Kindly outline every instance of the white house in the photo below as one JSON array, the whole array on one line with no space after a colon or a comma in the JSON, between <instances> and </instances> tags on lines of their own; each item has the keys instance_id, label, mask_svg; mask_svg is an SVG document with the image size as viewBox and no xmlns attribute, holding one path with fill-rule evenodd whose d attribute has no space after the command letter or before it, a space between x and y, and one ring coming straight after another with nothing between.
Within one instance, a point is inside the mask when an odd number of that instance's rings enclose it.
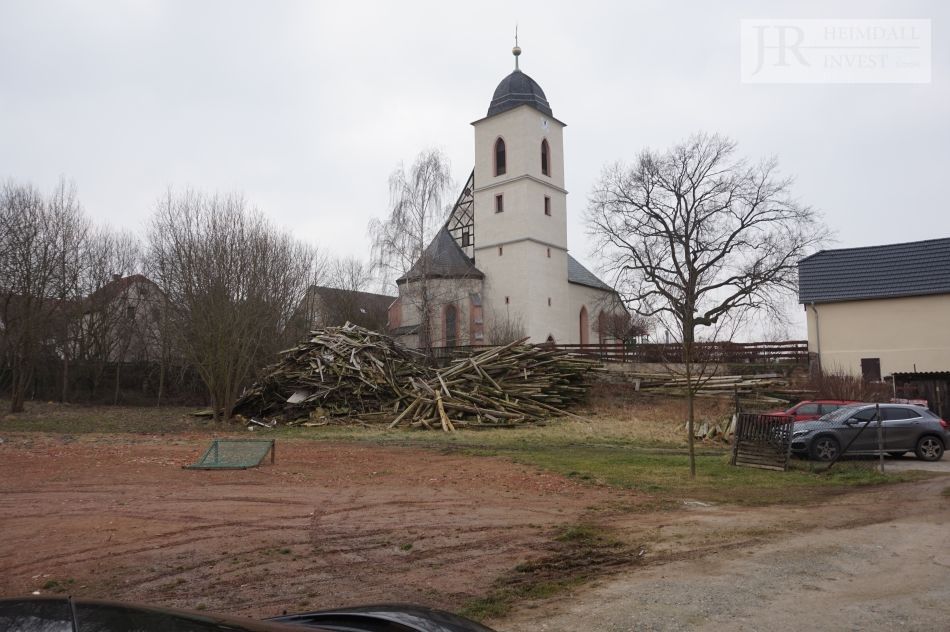
<instances>
[{"instance_id":1,"label":"white house","mask_svg":"<svg viewBox=\"0 0 950 632\"><path fill-rule=\"evenodd\" d=\"M446 224L431 242L422 260L397 281L400 296L390 309L390 329L408 345L419 343L420 304L430 305L430 334L434 347L491 343L526 335L534 342L552 341L567 344L596 342L605 336L607 328L600 326L610 314L624 311L615 291L569 255L567 235L567 193L565 185L564 123L556 119L541 87L518 68L519 47L514 47L515 70L498 84L485 117L474 122L475 167ZM427 299L420 302L424 284Z\"/></svg>"}]
</instances>

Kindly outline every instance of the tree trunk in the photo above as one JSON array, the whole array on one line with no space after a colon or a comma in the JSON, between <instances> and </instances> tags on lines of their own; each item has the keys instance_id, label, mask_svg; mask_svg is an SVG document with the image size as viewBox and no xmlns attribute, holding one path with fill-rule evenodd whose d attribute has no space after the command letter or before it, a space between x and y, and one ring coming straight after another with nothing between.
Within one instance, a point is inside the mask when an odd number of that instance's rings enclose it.
<instances>
[{"instance_id":1,"label":"tree trunk","mask_svg":"<svg viewBox=\"0 0 950 632\"><path fill-rule=\"evenodd\" d=\"M156 406L161 408L161 404L163 395L165 376L165 363L164 354L162 354L162 358L160 359L159 376L159 380L157 398Z\"/></svg>"},{"instance_id":2,"label":"tree trunk","mask_svg":"<svg viewBox=\"0 0 950 632\"><path fill-rule=\"evenodd\" d=\"M120 389L120 380L121 362L117 360L116 365L115 375L114 394L114 399L113 406L118 404Z\"/></svg>"},{"instance_id":3,"label":"tree trunk","mask_svg":"<svg viewBox=\"0 0 950 632\"><path fill-rule=\"evenodd\" d=\"M67 402L68 398L69 363L67 351L64 350L63 362L62 381L61 402L63 403Z\"/></svg>"},{"instance_id":4,"label":"tree trunk","mask_svg":"<svg viewBox=\"0 0 950 632\"><path fill-rule=\"evenodd\" d=\"M688 457L689 461L689 479L695 479L696 475L695 450L695 434L694 430L695 424L695 390L693 382L693 343L694 333L692 323L688 323L683 326L683 357L687 382L687 390L686 394L687 404Z\"/></svg>"}]
</instances>

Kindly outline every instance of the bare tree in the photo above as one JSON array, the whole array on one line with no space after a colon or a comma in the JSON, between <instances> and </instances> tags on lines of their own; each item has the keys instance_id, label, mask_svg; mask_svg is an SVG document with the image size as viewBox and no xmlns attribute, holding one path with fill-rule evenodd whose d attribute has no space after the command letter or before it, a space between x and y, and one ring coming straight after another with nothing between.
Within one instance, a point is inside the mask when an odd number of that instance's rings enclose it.
<instances>
[{"instance_id":1,"label":"bare tree","mask_svg":"<svg viewBox=\"0 0 950 632\"><path fill-rule=\"evenodd\" d=\"M602 310L595 325L595 331L601 339L612 339L628 345L636 344L639 339L649 335L651 328L649 319L639 314L629 313L625 310L615 310L610 311Z\"/></svg>"},{"instance_id":2,"label":"bare tree","mask_svg":"<svg viewBox=\"0 0 950 632\"><path fill-rule=\"evenodd\" d=\"M365 294L372 286L374 279L371 267L366 261L352 257L344 257L332 261L327 267L326 285L337 291L328 293L324 300L324 306L326 321L332 323L341 323L349 322L375 330L382 330L386 324L386 312L373 309L373 305L368 305Z\"/></svg>"},{"instance_id":3,"label":"bare tree","mask_svg":"<svg viewBox=\"0 0 950 632\"><path fill-rule=\"evenodd\" d=\"M65 317L62 300L64 275L60 274L66 255L64 251L72 242L72 238L64 236L78 229L72 224L82 218L74 206L49 203L33 185L7 181L0 190L0 294L0 319L3 325L2 346L9 366L11 389L11 412L23 411L27 388L33 378L34 371L41 356L53 362L58 351L56 342L63 330L62 322Z\"/></svg>"},{"instance_id":4,"label":"bare tree","mask_svg":"<svg viewBox=\"0 0 950 632\"><path fill-rule=\"evenodd\" d=\"M58 320L59 330L57 334L59 339L58 350L61 360L61 401L67 401L69 393L70 363L77 355L79 343L80 324L83 314L83 286L82 281L87 265L91 225L79 202L75 185L71 183L67 184L65 178L61 178L48 200L48 209L51 216L56 218L60 228L54 232L58 241L56 248L58 256L54 273L57 299L61 316Z\"/></svg>"},{"instance_id":5,"label":"bare tree","mask_svg":"<svg viewBox=\"0 0 950 632\"><path fill-rule=\"evenodd\" d=\"M390 175L390 214L383 220L373 219L369 225L369 233L372 240L372 269L382 278L391 282L395 277L407 275L412 269L414 277L401 294L401 298L418 310L420 317L420 346L430 355L432 346L431 325L435 306L439 299L434 295L432 261L424 255L427 247L437 232L443 225L450 209L445 202L453 187L448 159L440 150L430 149L420 153L408 171L402 165Z\"/></svg>"},{"instance_id":6,"label":"bare tree","mask_svg":"<svg viewBox=\"0 0 950 632\"><path fill-rule=\"evenodd\" d=\"M110 362L115 364L113 402L117 400L121 366L126 359L127 352L138 329L134 318L130 318L128 312L128 286L121 281L139 271L141 249L137 238L130 233L101 227L91 231L87 239L80 288L82 314L79 323L77 356L86 361L91 371L90 375L92 392L96 393Z\"/></svg>"},{"instance_id":7,"label":"bare tree","mask_svg":"<svg viewBox=\"0 0 950 632\"><path fill-rule=\"evenodd\" d=\"M179 339L179 347L196 368L208 389L215 419L230 419L234 403L254 371L267 361L285 341L286 326L312 281L315 257L314 250L273 227L238 194L208 196L191 190L178 195L169 190L157 203L148 233L148 271L169 300L168 329Z\"/></svg>"},{"instance_id":8,"label":"bare tree","mask_svg":"<svg viewBox=\"0 0 950 632\"><path fill-rule=\"evenodd\" d=\"M512 315L507 309L504 314L499 314L492 310L491 325L487 332L486 343L490 345L500 346L508 344L517 340L521 340L527 336L526 329L521 315L517 313Z\"/></svg>"},{"instance_id":9,"label":"bare tree","mask_svg":"<svg viewBox=\"0 0 950 632\"><path fill-rule=\"evenodd\" d=\"M780 317L776 308L782 296L796 289L798 261L822 244L828 235L816 212L791 198L791 179L779 177L775 158L753 164L736 156L736 143L717 135L698 134L665 152L644 151L632 168L618 164L606 169L592 191L587 214L588 228L627 303L641 316L657 319L678 334L687 381L687 407L690 477L695 477L694 432L694 397L698 383L695 371L697 332L702 328L733 330L737 321L754 310Z\"/></svg>"}]
</instances>

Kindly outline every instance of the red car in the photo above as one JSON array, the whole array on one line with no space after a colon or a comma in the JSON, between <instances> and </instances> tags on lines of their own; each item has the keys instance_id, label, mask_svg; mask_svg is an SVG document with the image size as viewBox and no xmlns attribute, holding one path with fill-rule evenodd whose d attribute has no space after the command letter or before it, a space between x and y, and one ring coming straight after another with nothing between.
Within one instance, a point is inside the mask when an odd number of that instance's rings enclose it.
<instances>
[{"instance_id":1,"label":"red car","mask_svg":"<svg viewBox=\"0 0 950 632\"><path fill-rule=\"evenodd\" d=\"M854 404L859 402L851 400L806 400L798 403L786 410L782 411L775 411L769 414L778 415L786 415L794 417L795 422L811 421L819 418L842 407Z\"/></svg>"}]
</instances>

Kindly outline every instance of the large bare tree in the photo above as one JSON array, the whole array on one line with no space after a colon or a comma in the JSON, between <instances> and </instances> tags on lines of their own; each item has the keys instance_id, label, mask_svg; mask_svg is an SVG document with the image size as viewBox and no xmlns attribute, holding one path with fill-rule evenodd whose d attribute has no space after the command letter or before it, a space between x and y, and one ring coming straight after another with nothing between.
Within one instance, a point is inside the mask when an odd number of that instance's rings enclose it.
<instances>
[{"instance_id":1,"label":"large bare tree","mask_svg":"<svg viewBox=\"0 0 950 632\"><path fill-rule=\"evenodd\" d=\"M170 191L157 202L148 233L147 268L151 277L164 292L169 302L167 329L179 339L178 346L195 367L208 389L215 419L230 419L235 401L255 370L268 361L284 342L285 328L314 278L315 251L270 224L238 194L208 195L193 191L177 193Z\"/></svg>"},{"instance_id":2,"label":"large bare tree","mask_svg":"<svg viewBox=\"0 0 950 632\"><path fill-rule=\"evenodd\" d=\"M427 352L431 352L432 343L431 328L434 308L439 301L432 283L432 262L424 254L428 245L445 222L449 209L446 202L453 189L449 160L439 149L430 149L421 152L408 170L401 166L390 175L390 212L384 220L374 219L369 223L369 233L372 240L372 262L374 270L382 278L389 282L414 270L414 277L401 294L401 299L416 308L420 316L420 346Z\"/></svg>"},{"instance_id":3,"label":"large bare tree","mask_svg":"<svg viewBox=\"0 0 950 632\"><path fill-rule=\"evenodd\" d=\"M701 375L697 375L697 340L702 331L734 331L738 321L751 312L764 312L777 318L781 297L797 288L797 262L820 246L829 235L815 210L796 201L791 195L791 179L779 175L775 158L753 163L736 155L736 142L718 135L697 134L665 152L643 151L632 167L619 164L606 168L591 194L587 214L588 228L628 305L639 315L658 320L674 331L681 345L687 385L687 426L689 447L690 477L695 477L694 432L694 397Z\"/></svg>"}]
</instances>

